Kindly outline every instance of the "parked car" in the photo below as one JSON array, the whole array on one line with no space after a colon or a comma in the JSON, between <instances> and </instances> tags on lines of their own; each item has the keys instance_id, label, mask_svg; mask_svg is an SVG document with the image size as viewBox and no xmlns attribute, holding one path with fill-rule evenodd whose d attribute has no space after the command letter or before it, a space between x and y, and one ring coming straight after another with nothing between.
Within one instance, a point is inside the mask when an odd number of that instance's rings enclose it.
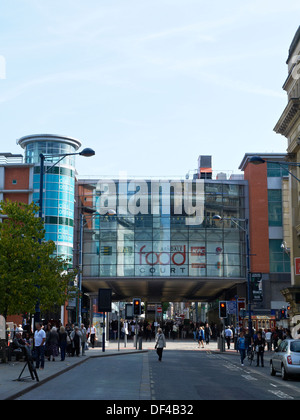
<instances>
[{"instance_id":1,"label":"parked car","mask_svg":"<svg viewBox=\"0 0 300 420\"><path fill-rule=\"evenodd\" d=\"M270 361L270 375L275 376L277 372L280 372L283 380L287 379L293 375L300 375L300 340L291 339L287 339L282 341L279 346L272 355Z\"/></svg>"}]
</instances>

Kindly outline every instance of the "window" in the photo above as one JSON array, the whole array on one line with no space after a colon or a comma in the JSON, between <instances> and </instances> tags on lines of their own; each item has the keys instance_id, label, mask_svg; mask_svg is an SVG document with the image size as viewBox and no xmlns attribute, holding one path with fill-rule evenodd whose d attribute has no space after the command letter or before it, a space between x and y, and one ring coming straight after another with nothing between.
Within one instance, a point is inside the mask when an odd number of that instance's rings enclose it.
<instances>
[{"instance_id":1,"label":"window","mask_svg":"<svg viewBox=\"0 0 300 420\"><path fill-rule=\"evenodd\" d=\"M279 165L275 163L269 162L267 162L267 177L277 177L288 176L288 172L283 168Z\"/></svg>"},{"instance_id":2,"label":"window","mask_svg":"<svg viewBox=\"0 0 300 420\"><path fill-rule=\"evenodd\" d=\"M291 352L295 352L300 353L300 341L292 341L294 342L290 342L290 348Z\"/></svg>"},{"instance_id":3,"label":"window","mask_svg":"<svg viewBox=\"0 0 300 420\"><path fill-rule=\"evenodd\" d=\"M269 226L282 226L282 190L272 189L268 190L268 210Z\"/></svg>"},{"instance_id":4,"label":"window","mask_svg":"<svg viewBox=\"0 0 300 420\"><path fill-rule=\"evenodd\" d=\"M270 272L277 273L281 272L282 273L289 273L290 271L290 260L289 255L284 252L281 247L282 241L282 240L278 239L280 240L275 239L277 240L269 240L269 244L270 266Z\"/></svg>"}]
</instances>

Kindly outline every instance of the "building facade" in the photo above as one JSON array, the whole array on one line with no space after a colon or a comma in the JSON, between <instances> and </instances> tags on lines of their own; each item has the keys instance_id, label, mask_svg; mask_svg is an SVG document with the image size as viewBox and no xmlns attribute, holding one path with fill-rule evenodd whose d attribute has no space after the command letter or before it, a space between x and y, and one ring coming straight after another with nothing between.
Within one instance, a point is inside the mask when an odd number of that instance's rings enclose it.
<instances>
[{"instance_id":1,"label":"building facade","mask_svg":"<svg viewBox=\"0 0 300 420\"><path fill-rule=\"evenodd\" d=\"M244 176L233 176L229 178L223 173L212 179L211 156L199 156L199 168L191 178L166 180L158 179L97 179L93 181L76 178L74 156L69 156L60 161L58 155L76 152L81 144L78 140L63 136L49 135L24 136L17 142L25 150L25 163L20 155L0 154L0 198L39 204L40 174L40 152L46 156L43 190L43 216L45 221L46 239L55 241L58 255L70 258L75 266L81 266L82 304L83 312L97 312L97 294L99 288L112 288L114 301L127 301L137 296L150 303L169 302L209 302L208 319L218 321L217 300L233 300L238 296L241 302L240 307L246 308L247 294L247 276L245 228L245 219L249 220L251 255L251 272L262 274L262 289L261 300L252 305L252 314L256 327L269 327L275 318L275 312L285 304L280 291L290 284L290 262L287 252L290 247L289 226L289 207L287 203L287 174L267 160L284 160L286 156L277 154L262 156L269 162L258 168L249 164L250 153L245 155L240 167L244 172ZM60 316L65 320L74 321L78 311L77 302L68 302L68 313Z\"/></svg>"},{"instance_id":2,"label":"building facade","mask_svg":"<svg viewBox=\"0 0 300 420\"><path fill-rule=\"evenodd\" d=\"M244 173L244 178L248 181L249 189L249 211L251 255L251 272L261 275L261 293L253 303L253 318L262 321L268 316L274 321L279 310L288 306L280 291L290 284L291 275L290 258L286 241L289 228L289 206L287 193L288 172L271 161L285 161L286 155L273 153L259 155L267 162L258 166L251 164L250 159L256 155L248 153L243 158L240 168Z\"/></svg>"},{"instance_id":3,"label":"building facade","mask_svg":"<svg viewBox=\"0 0 300 420\"><path fill-rule=\"evenodd\" d=\"M91 305L85 299L84 306L95 309L98 288L112 288L114 300L129 300L138 296L144 301L152 303L169 302L212 302L222 296L232 300L237 293L242 298L244 306L247 295L246 280L247 276L245 230L245 218L249 218L248 184L243 177L212 179L211 162L200 157L198 172L190 179L175 179L169 180L153 179L141 180L133 179L129 180L117 179L78 180L76 203L80 205L76 226L80 226L79 219L83 214L82 232L77 233L78 242L82 236L82 280L84 296L88 295L91 299ZM214 307L212 316L216 319L218 310ZM217 215L225 220L215 220ZM232 223L231 218L241 223Z\"/></svg>"},{"instance_id":4,"label":"building facade","mask_svg":"<svg viewBox=\"0 0 300 420\"><path fill-rule=\"evenodd\" d=\"M74 227L75 174L75 160L74 156L68 156L60 161L60 156L69 153L75 153L81 145L80 141L76 139L68 137L55 135L44 134L40 135L31 135L20 138L17 143L25 150L25 164L33 166L32 188L33 188L32 200L39 206L40 192L40 154L46 155L43 179L43 216L45 224L45 240L52 240L56 245L56 249L57 255L66 257L72 261L73 257Z\"/></svg>"},{"instance_id":5,"label":"building facade","mask_svg":"<svg viewBox=\"0 0 300 420\"><path fill-rule=\"evenodd\" d=\"M8 200L22 202L28 204L33 201L39 206L40 192L40 153L45 155L45 164L43 180L43 215L45 230L45 240L53 240L56 246L56 255L70 260L70 268L73 264L74 242L75 183L75 161L74 156L68 156L59 162L60 155L76 152L81 145L81 141L69 137L47 134L31 135L20 138L17 142L24 150L24 159L22 154L15 155L8 153L0 153L0 200ZM74 322L76 315L76 300L68 301L68 312L65 307L58 308L51 316L64 320ZM17 323L22 323L20 318Z\"/></svg>"},{"instance_id":6,"label":"building facade","mask_svg":"<svg viewBox=\"0 0 300 420\"><path fill-rule=\"evenodd\" d=\"M287 161L290 162L289 169L293 176L289 176L289 194L290 216L290 231L288 236L290 253L291 267L291 282L289 286L283 290L284 297L291 304L291 310L292 324L296 325L300 320L300 273L298 264L300 260L300 209L299 205L300 183L300 170L299 166L300 158L300 78L299 70L300 62L300 27L299 27L290 46L286 63L288 67L288 76L284 83L283 88L287 92L288 103L286 107L283 111L274 129L275 132L284 136L287 140Z\"/></svg>"}]
</instances>

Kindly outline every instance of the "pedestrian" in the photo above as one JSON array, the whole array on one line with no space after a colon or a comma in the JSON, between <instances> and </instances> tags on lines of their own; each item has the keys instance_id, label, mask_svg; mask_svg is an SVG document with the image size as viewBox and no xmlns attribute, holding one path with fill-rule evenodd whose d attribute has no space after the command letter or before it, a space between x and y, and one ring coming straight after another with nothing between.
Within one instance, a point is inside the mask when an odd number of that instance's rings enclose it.
<instances>
[{"instance_id":1,"label":"pedestrian","mask_svg":"<svg viewBox=\"0 0 300 420\"><path fill-rule=\"evenodd\" d=\"M232 335L232 331L228 325L227 328L225 330L225 338L227 345L228 351L230 348L231 339Z\"/></svg>"},{"instance_id":2,"label":"pedestrian","mask_svg":"<svg viewBox=\"0 0 300 420\"><path fill-rule=\"evenodd\" d=\"M151 337L152 333L151 325L148 323L146 327L146 332L145 330L146 336L146 343L148 340L149 338L149 341L151 341Z\"/></svg>"},{"instance_id":3,"label":"pedestrian","mask_svg":"<svg viewBox=\"0 0 300 420\"><path fill-rule=\"evenodd\" d=\"M178 328L176 324L174 323L172 327L172 336L173 340L176 340L174 339L178 337L177 336Z\"/></svg>"},{"instance_id":4,"label":"pedestrian","mask_svg":"<svg viewBox=\"0 0 300 420\"><path fill-rule=\"evenodd\" d=\"M279 340L278 333L278 329L276 328L277 329L273 329L271 337L271 341L273 346L274 352L278 346L278 338Z\"/></svg>"},{"instance_id":5,"label":"pedestrian","mask_svg":"<svg viewBox=\"0 0 300 420\"><path fill-rule=\"evenodd\" d=\"M256 366L259 366L259 358L261 361L261 366L264 367L264 356L265 340L262 336L261 332L258 332L257 335L256 339L254 341L255 350L257 354L257 362Z\"/></svg>"},{"instance_id":6,"label":"pedestrian","mask_svg":"<svg viewBox=\"0 0 300 420\"><path fill-rule=\"evenodd\" d=\"M205 340L207 345L209 344L210 338L212 334L212 333L211 329L208 323L206 323L205 326L204 330Z\"/></svg>"},{"instance_id":7,"label":"pedestrian","mask_svg":"<svg viewBox=\"0 0 300 420\"><path fill-rule=\"evenodd\" d=\"M53 326L51 329L46 341L47 341L48 351L48 360L50 361L52 355L53 361L55 361L55 357L58 357L59 353L59 335L58 335L56 327Z\"/></svg>"},{"instance_id":8,"label":"pedestrian","mask_svg":"<svg viewBox=\"0 0 300 420\"><path fill-rule=\"evenodd\" d=\"M72 356L74 356L75 352L77 357L79 356L80 352L81 339L82 335L81 331L80 331L78 326L75 326L75 328L72 332L70 336L70 337L72 341Z\"/></svg>"},{"instance_id":9,"label":"pedestrian","mask_svg":"<svg viewBox=\"0 0 300 420\"><path fill-rule=\"evenodd\" d=\"M81 342L82 356L86 355L85 354L86 344L87 338L87 334L86 329L84 325L85 324L81 324L81 327L80 331L82 335L81 338Z\"/></svg>"},{"instance_id":10,"label":"pedestrian","mask_svg":"<svg viewBox=\"0 0 300 420\"><path fill-rule=\"evenodd\" d=\"M237 349L239 350L240 354L241 361L241 365L244 366L244 363L243 363L246 356L246 345L247 345L244 331L242 329L240 332L240 335L237 341Z\"/></svg>"},{"instance_id":11,"label":"pedestrian","mask_svg":"<svg viewBox=\"0 0 300 420\"><path fill-rule=\"evenodd\" d=\"M272 350L272 333L270 329L269 328L265 334L265 337L267 345L267 350L270 351Z\"/></svg>"},{"instance_id":12,"label":"pedestrian","mask_svg":"<svg viewBox=\"0 0 300 420\"><path fill-rule=\"evenodd\" d=\"M197 339L197 325L195 324L194 323L192 328L193 332L193 336L195 342Z\"/></svg>"},{"instance_id":13,"label":"pedestrian","mask_svg":"<svg viewBox=\"0 0 300 420\"><path fill-rule=\"evenodd\" d=\"M96 339L96 329L92 323L91 328L90 326L87 331L90 341L91 346L92 344L92 348L94 348Z\"/></svg>"},{"instance_id":14,"label":"pedestrian","mask_svg":"<svg viewBox=\"0 0 300 420\"><path fill-rule=\"evenodd\" d=\"M157 352L157 354L159 358L158 360L161 361L162 359L162 355L164 347L166 347L166 342L165 337L163 333L161 328L158 328L156 337L156 341L155 348Z\"/></svg>"},{"instance_id":15,"label":"pedestrian","mask_svg":"<svg viewBox=\"0 0 300 420\"><path fill-rule=\"evenodd\" d=\"M200 344L202 344L202 348L204 348L204 328L201 326L200 325L198 332L198 348L200 348Z\"/></svg>"},{"instance_id":16,"label":"pedestrian","mask_svg":"<svg viewBox=\"0 0 300 420\"><path fill-rule=\"evenodd\" d=\"M45 350L46 334L44 330L42 328L42 324L40 323L36 323L36 330L34 334L34 342L36 358L36 369L44 369L44 362ZM41 363L41 368L40 366Z\"/></svg>"},{"instance_id":17,"label":"pedestrian","mask_svg":"<svg viewBox=\"0 0 300 420\"><path fill-rule=\"evenodd\" d=\"M29 344L22 338L22 336L21 332L16 332L15 335L15 337L13 341L10 346L12 347L12 351L13 350L16 357L16 361L19 361L22 356L25 356L26 358L26 352L25 350L27 345L29 348Z\"/></svg>"},{"instance_id":18,"label":"pedestrian","mask_svg":"<svg viewBox=\"0 0 300 420\"><path fill-rule=\"evenodd\" d=\"M58 334L59 336L59 344L61 356L61 361L64 361L65 359L67 344L67 339L68 335L63 326L61 326Z\"/></svg>"}]
</instances>

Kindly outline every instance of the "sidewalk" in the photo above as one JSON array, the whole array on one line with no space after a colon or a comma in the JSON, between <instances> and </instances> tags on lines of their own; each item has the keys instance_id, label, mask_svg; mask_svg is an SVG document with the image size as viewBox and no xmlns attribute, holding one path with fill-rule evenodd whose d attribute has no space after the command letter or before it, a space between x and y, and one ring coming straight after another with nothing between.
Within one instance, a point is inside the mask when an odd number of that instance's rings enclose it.
<instances>
[{"instance_id":1,"label":"sidewalk","mask_svg":"<svg viewBox=\"0 0 300 420\"><path fill-rule=\"evenodd\" d=\"M102 347L91 348L85 352L86 356L72 357L66 357L65 361L60 361L60 356L54 361L49 361L45 357L45 366L44 370L38 370L37 373L39 378L39 382L31 379L27 366L21 377L22 381L17 380L26 362L17 362L13 361L4 364L0 362L0 400L13 399L19 395L44 383L84 362L90 358L100 357L119 356L134 353L146 352L154 349L154 340L147 342L143 341L141 350L135 348L132 341L128 341L126 348L121 340L118 351L118 341L113 341L106 343L105 352L102 351ZM219 352L216 342L212 341L209 345L204 345L204 348L198 348L198 343L191 340L167 340L167 345L166 350L203 351ZM232 350L226 350L226 354L238 354L231 344Z\"/></svg>"}]
</instances>

